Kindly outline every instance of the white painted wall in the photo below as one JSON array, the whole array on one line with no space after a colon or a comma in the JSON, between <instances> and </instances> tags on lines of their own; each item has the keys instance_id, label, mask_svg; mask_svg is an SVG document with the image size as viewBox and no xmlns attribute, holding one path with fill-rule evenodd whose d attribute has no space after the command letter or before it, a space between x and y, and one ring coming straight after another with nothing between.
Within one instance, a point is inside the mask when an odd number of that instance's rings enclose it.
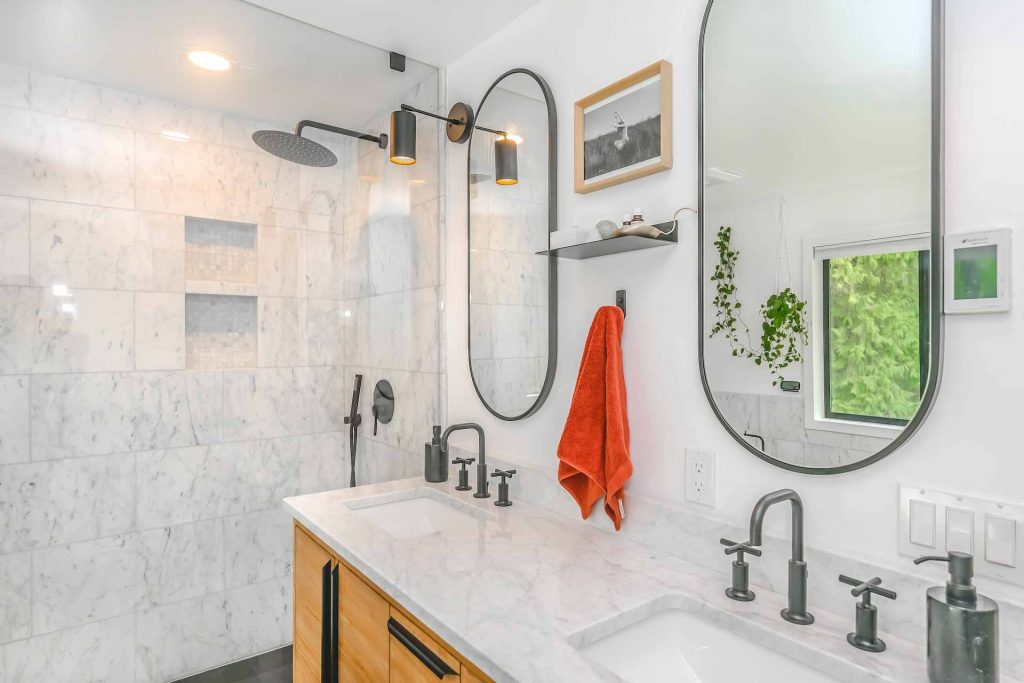
<instances>
[{"instance_id":1,"label":"white painted wall","mask_svg":"<svg viewBox=\"0 0 1024 683\"><path fill-rule=\"evenodd\" d=\"M560 261L559 371L549 399L537 414L523 422L503 423L488 415L472 390L466 357L464 193L449 192L447 244L449 411L451 421L476 420L485 426L491 453L554 468L556 451L590 320L596 307L613 302L614 290L625 287L629 294L624 345L635 472L630 489L677 502L683 499L683 451L690 446L718 452L717 513L735 522L745 520L757 496L776 487L793 486L805 497L809 544L908 567L896 554L896 484L901 481L1020 502L1024 472L1019 424L1024 403L1024 277L1016 278L1016 308L1011 314L947 318L944 378L934 410L918 435L894 455L868 468L841 476L816 477L779 470L751 456L729 438L712 413L700 384L697 362L696 238L693 218L685 220L679 246L582 262ZM676 207L697 204L697 54L702 0L637 0L627 6L608 0L545 0L449 67L449 100L476 103L492 80L513 65L531 67L547 79L557 99L559 127L559 214L562 225L587 225L604 216L617 217L639 204L650 218L667 219ZM1019 230L1014 248L1018 262L1024 261L1024 212L1020 176L1024 160L1024 136L1019 125L1024 93L1015 86L1024 54L1018 31L1024 23L1024 4L995 0L949 0L947 9L946 128L946 213L948 233L1003 225ZM671 171L588 195L572 193L572 105L575 100L662 57L674 63L675 166ZM454 191L465 183L465 150L450 148L449 180ZM785 533L782 513L772 516L776 532Z\"/></svg>"}]
</instances>

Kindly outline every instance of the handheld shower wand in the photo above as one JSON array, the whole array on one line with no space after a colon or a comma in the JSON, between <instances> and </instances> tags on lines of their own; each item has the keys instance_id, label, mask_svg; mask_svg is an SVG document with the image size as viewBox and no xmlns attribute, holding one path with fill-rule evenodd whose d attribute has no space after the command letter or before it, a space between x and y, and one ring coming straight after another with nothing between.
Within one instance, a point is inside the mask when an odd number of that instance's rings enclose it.
<instances>
[{"instance_id":1,"label":"handheld shower wand","mask_svg":"<svg viewBox=\"0 0 1024 683\"><path fill-rule=\"evenodd\" d=\"M357 412L361 390L362 374L356 374L349 416L345 417L344 423L349 425L350 457L351 468L350 479L350 487L356 487L356 458L358 427L361 423L361 415Z\"/></svg>"}]
</instances>

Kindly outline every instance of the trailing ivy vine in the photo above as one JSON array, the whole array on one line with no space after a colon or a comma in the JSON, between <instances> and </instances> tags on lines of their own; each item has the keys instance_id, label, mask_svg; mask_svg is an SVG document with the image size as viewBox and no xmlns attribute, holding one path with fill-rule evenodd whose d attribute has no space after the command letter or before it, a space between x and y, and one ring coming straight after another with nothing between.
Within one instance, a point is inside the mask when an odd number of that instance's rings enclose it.
<instances>
[{"instance_id":1,"label":"trailing ivy vine","mask_svg":"<svg viewBox=\"0 0 1024 683\"><path fill-rule=\"evenodd\" d=\"M756 345L752 341L750 328L743 319L741 313L742 304L739 300L735 283L735 270L740 253L731 246L731 227L722 226L714 243L720 257L711 278L715 286L714 306L715 316L709 337L723 334L729 342L733 356L749 358L755 365L767 367L772 375L774 387L783 379L782 370L802 360L802 347L807 343L806 304L788 287L770 296L759 308L762 319L760 344Z\"/></svg>"}]
</instances>

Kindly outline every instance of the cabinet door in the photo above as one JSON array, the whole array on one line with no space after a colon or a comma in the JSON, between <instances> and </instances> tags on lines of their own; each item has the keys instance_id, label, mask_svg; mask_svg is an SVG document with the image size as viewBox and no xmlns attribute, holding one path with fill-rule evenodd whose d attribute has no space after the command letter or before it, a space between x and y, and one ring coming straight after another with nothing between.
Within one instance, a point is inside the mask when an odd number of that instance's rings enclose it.
<instances>
[{"instance_id":1,"label":"cabinet door","mask_svg":"<svg viewBox=\"0 0 1024 683\"><path fill-rule=\"evenodd\" d=\"M324 566L328 567L328 579L333 565L333 557L296 525L294 532L294 628L293 683L321 683L321 654L323 649L324 605Z\"/></svg>"},{"instance_id":2,"label":"cabinet door","mask_svg":"<svg viewBox=\"0 0 1024 683\"><path fill-rule=\"evenodd\" d=\"M388 622L390 646L390 683L453 683L460 681L460 661L393 607Z\"/></svg>"},{"instance_id":3,"label":"cabinet door","mask_svg":"<svg viewBox=\"0 0 1024 683\"><path fill-rule=\"evenodd\" d=\"M340 579L340 628L339 632L340 666L340 680L346 683L386 683L389 679L389 645L387 624L389 616L389 603L350 569L342 565Z\"/></svg>"}]
</instances>

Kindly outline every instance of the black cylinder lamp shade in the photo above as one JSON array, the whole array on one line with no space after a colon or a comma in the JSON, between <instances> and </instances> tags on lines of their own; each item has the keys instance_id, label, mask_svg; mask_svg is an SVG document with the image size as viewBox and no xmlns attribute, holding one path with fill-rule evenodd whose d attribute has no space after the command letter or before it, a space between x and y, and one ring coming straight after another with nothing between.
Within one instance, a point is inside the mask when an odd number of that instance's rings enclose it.
<instances>
[{"instance_id":1,"label":"black cylinder lamp shade","mask_svg":"<svg viewBox=\"0 0 1024 683\"><path fill-rule=\"evenodd\" d=\"M506 137L500 137L495 142L495 182L500 185L513 185L518 184L517 143Z\"/></svg>"},{"instance_id":2,"label":"black cylinder lamp shade","mask_svg":"<svg viewBox=\"0 0 1024 683\"><path fill-rule=\"evenodd\" d=\"M392 111L390 126L391 137L390 162L401 165L411 165L416 163L416 118L413 113L403 110Z\"/></svg>"}]
</instances>

